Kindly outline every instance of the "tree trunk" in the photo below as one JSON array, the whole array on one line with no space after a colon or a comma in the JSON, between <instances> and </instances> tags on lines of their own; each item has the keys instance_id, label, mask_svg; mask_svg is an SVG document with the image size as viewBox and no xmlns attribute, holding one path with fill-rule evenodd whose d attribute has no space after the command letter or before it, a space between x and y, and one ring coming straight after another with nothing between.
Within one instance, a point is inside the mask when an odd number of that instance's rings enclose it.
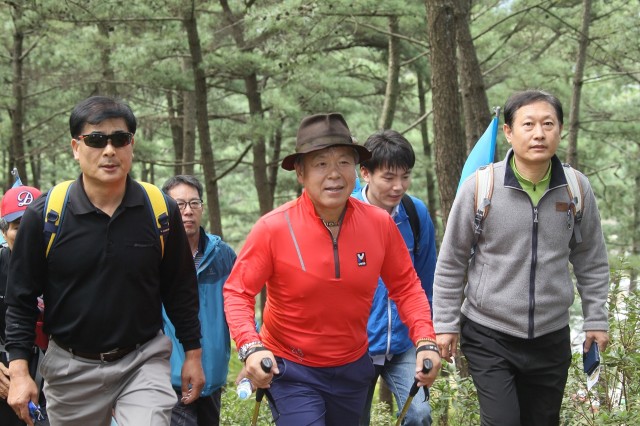
<instances>
[{"instance_id":1,"label":"tree trunk","mask_svg":"<svg viewBox=\"0 0 640 426\"><path fill-rule=\"evenodd\" d=\"M98 95L103 95L118 96L117 86L115 83L115 74L111 62L111 47L109 43L110 33L112 24L109 22L99 22L97 25L102 38L100 46L99 44L101 68L102 77L102 81L97 84L96 90Z\"/></svg>"},{"instance_id":2,"label":"tree trunk","mask_svg":"<svg viewBox=\"0 0 640 426\"><path fill-rule=\"evenodd\" d=\"M482 74L470 29L470 20L471 0L456 0L456 39L458 55L458 64L462 104L464 115L467 154L471 151L490 123L492 116L489 106Z\"/></svg>"},{"instance_id":3,"label":"tree trunk","mask_svg":"<svg viewBox=\"0 0 640 426\"><path fill-rule=\"evenodd\" d=\"M261 215L265 214L273 209L275 189L276 185L278 165L271 165L271 173L269 177L266 147L266 137L262 134L255 134L252 147L254 184L257 192L260 211ZM245 90L245 95L248 101L250 115L253 122L257 123L263 121L264 113L257 75L253 69L244 76ZM219 0L227 22L231 28L231 33L238 49L242 51L247 49L245 44L243 19L235 17L226 0ZM262 287L260 299L260 313L264 311L267 296L266 287ZM278 153L280 149L280 141L276 138L271 142Z\"/></svg>"},{"instance_id":4,"label":"tree trunk","mask_svg":"<svg viewBox=\"0 0 640 426\"><path fill-rule=\"evenodd\" d=\"M33 145L32 141L29 137L25 142L27 150L31 153L29 157L30 159L29 161L32 173L32 177L31 186L38 188L42 187L40 181L41 171L41 160L40 158L41 154L37 151Z\"/></svg>"},{"instance_id":5,"label":"tree trunk","mask_svg":"<svg viewBox=\"0 0 640 426\"><path fill-rule=\"evenodd\" d=\"M389 31L390 33L388 41L388 71L385 95L383 106L378 125L378 128L382 130L391 128L393 122L399 91L400 54L399 41L395 34L399 33L398 16L389 16Z\"/></svg>"},{"instance_id":6,"label":"tree trunk","mask_svg":"<svg viewBox=\"0 0 640 426\"><path fill-rule=\"evenodd\" d=\"M270 139L270 146L272 154L272 158L276 159L280 157L282 141L283 134L282 133L284 122L281 118L279 125L276 129L273 136ZM278 171L281 165L276 161L272 161L268 167L268 180L269 188L271 195L272 199L274 199L277 182Z\"/></svg>"},{"instance_id":7,"label":"tree trunk","mask_svg":"<svg viewBox=\"0 0 640 426\"><path fill-rule=\"evenodd\" d=\"M253 157L253 171L255 186L257 191L261 215L265 214L273 209L274 195L267 172L266 138L262 135L254 135L254 142L252 147ZM262 98L258 87L257 74L254 72L244 78L245 84L246 96L248 101L250 114L253 121L258 122L262 121L263 117Z\"/></svg>"},{"instance_id":8,"label":"tree trunk","mask_svg":"<svg viewBox=\"0 0 640 426\"><path fill-rule=\"evenodd\" d=\"M633 213L632 224L631 228L632 230L631 255L634 260L631 264L629 292L635 292L638 288L638 278L639 274L637 265L640 258L640 191L636 190L640 187L640 170L635 166L635 191L633 191L634 196ZM640 144L636 151L636 165L640 160Z\"/></svg>"},{"instance_id":9,"label":"tree trunk","mask_svg":"<svg viewBox=\"0 0 640 426\"><path fill-rule=\"evenodd\" d=\"M181 156L183 161L182 168L182 174L190 175L194 175L194 169L196 138L197 117L196 98L195 91L183 91L183 122L182 131L183 129L182 139L183 143ZM192 66L191 60L185 59L183 65L187 68Z\"/></svg>"},{"instance_id":10,"label":"tree trunk","mask_svg":"<svg viewBox=\"0 0 640 426\"><path fill-rule=\"evenodd\" d=\"M420 131L422 138L423 153L425 158L425 171L427 195L427 204L429 213L437 234L438 229L437 224L437 217L435 179L433 173L433 159L429 137L427 122L426 118L420 124ZM419 111L420 117L426 117L426 97L427 90L425 87L425 82L428 77L422 69L417 70L418 81L417 81L419 105ZM438 251L440 238L435 238L436 244L436 248Z\"/></svg>"},{"instance_id":11,"label":"tree trunk","mask_svg":"<svg viewBox=\"0 0 640 426\"><path fill-rule=\"evenodd\" d=\"M575 168L579 167L578 158L577 144L579 129L579 121L580 105L584 71L587 54L587 49L589 42L589 30L591 18L591 0L583 0L583 10L581 31L574 75L573 82L572 96L569 121L568 146L567 150L566 161Z\"/></svg>"},{"instance_id":12,"label":"tree trunk","mask_svg":"<svg viewBox=\"0 0 640 426\"><path fill-rule=\"evenodd\" d=\"M447 219L455 196L459 178L466 154L463 131L460 122L460 110L457 79L451 77L457 75L455 48L455 32L454 5L452 0L426 0L426 4L428 20L428 33L431 49L431 58L432 76L431 81L434 117L434 137L436 169L440 193L441 207L443 224L446 228Z\"/></svg>"},{"instance_id":13,"label":"tree trunk","mask_svg":"<svg viewBox=\"0 0 640 426\"><path fill-rule=\"evenodd\" d=\"M12 4L13 11L12 15L14 26L12 54L12 88L13 106L9 108L9 114L11 121L11 128L12 132L10 150L10 161L17 169L22 181L25 185L29 182L26 169L26 162L24 143L24 134L23 130L25 117L25 98L26 96L23 65L24 65L23 51L24 39L25 35L22 26L22 18L23 12L21 3L17 2ZM12 186L13 182L10 172L8 172L9 180L9 187Z\"/></svg>"},{"instance_id":14,"label":"tree trunk","mask_svg":"<svg viewBox=\"0 0 640 426\"><path fill-rule=\"evenodd\" d=\"M171 132L174 155L176 162L173 168L173 174L176 175L182 174L183 170L182 167L183 161L183 119L177 111L184 111L183 103L178 95L178 102L174 105L174 91L168 91L166 95L167 99L169 122Z\"/></svg>"},{"instance_id":15,"label":"tree trunk","mask_svg":"<svg viewBox=\"0 0 640 426\"><path fill-rule=\"evenodd\" d=\"M200 42L195 14L193 8L183 21L188 38L189 48L192 60L192 69L194 80L196 115L202 164L204 175L210 226L210 232L223 237L222 229L217 180L208 119L207 88Z\"/></svg>"},{"instance_id":16,"label":"tree trunk","mask_svg":"<svg viewBox=\"0 0 640 426\"><path fill-rule=\"evenodd\" d=\"M265 214L273 209L274 195L271 189L267 168L266 138L262 135L255 135L252 149L253 155L253 169L254 181L257 192L260 210L260 215ZM245 92L248 102L250 115L253 121L258 122L263 120L264 113L257 75L254 70L247 70L247 74L244 76ZM244 31L243 18L236 18L230 8L227 0L219 0L228 24L231 28L231 33L237 47L241 51L245 51L248 49L245 42Z\"/></svg>"}]
</instances>

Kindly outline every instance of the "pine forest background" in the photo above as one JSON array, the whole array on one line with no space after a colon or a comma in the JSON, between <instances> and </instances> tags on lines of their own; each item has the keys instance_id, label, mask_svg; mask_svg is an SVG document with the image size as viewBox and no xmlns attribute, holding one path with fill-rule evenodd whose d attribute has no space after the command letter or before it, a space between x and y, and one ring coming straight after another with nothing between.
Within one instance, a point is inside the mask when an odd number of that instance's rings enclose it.
<instances>
[{"instance_id":1,"label":"pine forest background","mask_svg":"<svg viewBox=\"0 0 640 426\"><path fill-rule=\"evenodd\" d=\"M133 177L160 185L173 174L196 174L205 185L205 226L239 250L256 218L300 193L294 174L280 169L279 160L294 150L296 129L303 116L320 112L342 112L359 142L378 129L390 127L405 134L417 152L411 192L427 202L441 240L466 154L489 124L494 106L503 106L509 93L535 87L557 94L565 107L565 124L559 156L589 176L598 199L612 266L612 344L608 356L605 385L594 390L602 408L564 421L568 424L591 424L603 416L614 424L637 424L638 392L634 372L640 363L636 341L638 272L640 265L640 1L636 0L320 0L214 0L0 0L0 184L5 191L14 182L9 170L17 166L23 182L46 190L56 183L80 174L71 154L68 118L72 105L92 94L116 95L129 102L138 118ZM477 424L471 399L472 387L452 369L452 378L439 379L442 395L434 413L440 424ZM497 158L503 157L508 147L500 131Z\"/></svg>"}]
</instances>

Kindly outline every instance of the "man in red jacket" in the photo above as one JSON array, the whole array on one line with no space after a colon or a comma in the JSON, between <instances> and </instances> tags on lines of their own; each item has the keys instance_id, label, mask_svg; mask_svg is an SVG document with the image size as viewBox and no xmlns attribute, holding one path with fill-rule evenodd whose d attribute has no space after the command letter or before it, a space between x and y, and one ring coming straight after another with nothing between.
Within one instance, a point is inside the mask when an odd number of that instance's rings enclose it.
<instances>
[{"instance_id":1,"label":"man in red jacket","mask_svg":"<svg viewBox=\"0 0 640 426\"><path fill-rule=\"evenodd\" d=\"M281 426L307 424L345 425L358 424L374 369L368 354L367 323L378 278L382 276L417 349L416 376L422 386L431 386L440 367L440 356L436 345L429 304L413 266L403 239L391 217L383 210L349 197L355 185L355 164L370 157L367 149L355 143L342 115L333 113L309 116L303 119L298 131L295 153L283 158L282 167L286 170L295 170L298 181L304 188L303 195L260 218L248 236L224 289L225 311L232 335L239 349L239 356L245 363L245 374L257 388L269 388L274 403L271 407L276 424ZM268 295L260 334L256 333L254 323L255 297L266 283ZM270 358L274 365L270 373L264 373L259 366L262 358ZM423 362L429 358L434 366L428 374L421 372Z\"/></svg>"}]
</instances>

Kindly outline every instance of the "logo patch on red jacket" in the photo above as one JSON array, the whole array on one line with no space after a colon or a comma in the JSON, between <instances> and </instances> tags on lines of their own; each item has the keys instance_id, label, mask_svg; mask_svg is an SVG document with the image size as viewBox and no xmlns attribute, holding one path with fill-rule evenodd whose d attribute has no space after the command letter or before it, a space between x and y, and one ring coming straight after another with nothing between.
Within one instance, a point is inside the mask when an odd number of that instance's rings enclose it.
<instances>
[{"instance_id":1,"label":"logo patch on red jacket","mask_svg":"<svg viewBox=\"0 0 640 426\"><path fill-rule=\"evenodd\" d=\"M356 254L357 258L357 262L358 266L366 266L366 253L362 252Z\"/></svg>"}]
</instances>

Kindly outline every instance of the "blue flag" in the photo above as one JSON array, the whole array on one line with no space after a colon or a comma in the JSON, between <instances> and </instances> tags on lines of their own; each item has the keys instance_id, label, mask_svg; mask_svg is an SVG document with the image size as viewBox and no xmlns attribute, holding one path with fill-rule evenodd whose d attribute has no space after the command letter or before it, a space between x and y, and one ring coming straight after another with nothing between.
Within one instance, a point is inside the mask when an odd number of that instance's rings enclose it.
<instances>
[{"instance_id":1,"label":"blue flag","mask_svg":"<svg viewBox=\"0 0 640 426\"><path fill-rule=\"evenodd\" d=\"M499 107L497 107L495 111L495 116L484 133L476 143L468 157L464 165L457 190L459 190L463 182L480 167L491 163L494 159L496 147L497 135L499 119Z\"/></svg>"},{"instance_id":2,"label":"blue flag","mask_svg":"<svg viewBox=\"0 0 640 426\"><path fill-rule=\"evenodd\" d=\"M359 175L357 170L356 168L356 173L355 186L353 191L352 192L352 196L357 194L361 192L363 187L363 186L360 181Z\"/></svg>"}]
</instances>

